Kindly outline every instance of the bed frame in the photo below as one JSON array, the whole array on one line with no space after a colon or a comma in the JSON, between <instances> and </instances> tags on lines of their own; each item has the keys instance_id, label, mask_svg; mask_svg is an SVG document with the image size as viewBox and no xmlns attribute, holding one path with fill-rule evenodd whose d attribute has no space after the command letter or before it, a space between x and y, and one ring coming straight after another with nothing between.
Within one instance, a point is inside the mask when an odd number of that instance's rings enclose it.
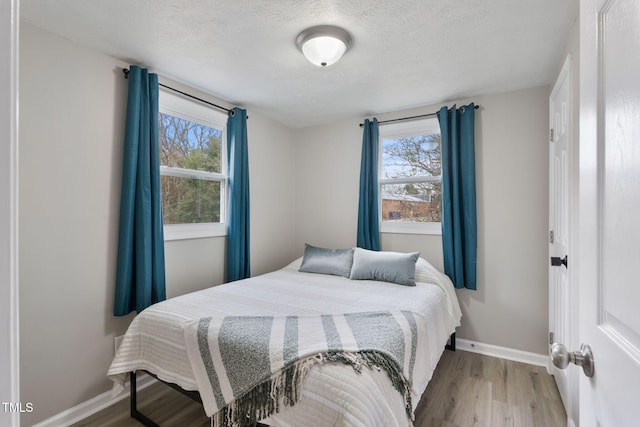
<instances>
[{"instance_id":1,"label":"bed frame","mask_svg":"<svg viewBox=\"0 0 640 427\"><path fill-rule=\"evenodd\" d=\"M454 331L450 336L449 343L445 345L445 349L447 350L456 351L456 334Z\"/></svg>"},{"instance_id":2,"label":"bed frame","mask_svg":"<svg viewBox=\"0 0 640 427\"><path fill-rule=\"evenodd\" d=\"M130 374L130 416L142 424L147 427L160 427L160 425L156 423L138 410L137 407L137 385L136 372L132 371ZM184 395L197 402L202 404L201 397L197 391L191 391L182 389L181 387L175 384L161 380L155 375L147 371L143 370L140 372L143 372ZM253 427L270 427L261 423L260 423L256 423Z\"/></svg>"},{"instance_id":3,"label":"bed frame","mask_svg":"<svg viewBox=\"0 0 640 427\"><path fill-rule=\"evenodd\" d=\"M137 409L137 387L136 372L132 371L130 374L130 416L138 421L146 427L160 427L159 425L143 414ZM143 372L184 395L197 402L202 404L201 397L197 391L184 390L178 385L160 380L158 377L151 373L143 370ZM445 350L456 351L456 337L454 331L449 338L449 343L445 345ZM254 427L268 427L270 426L257 422Z\"/></svg>"}]
</instances>

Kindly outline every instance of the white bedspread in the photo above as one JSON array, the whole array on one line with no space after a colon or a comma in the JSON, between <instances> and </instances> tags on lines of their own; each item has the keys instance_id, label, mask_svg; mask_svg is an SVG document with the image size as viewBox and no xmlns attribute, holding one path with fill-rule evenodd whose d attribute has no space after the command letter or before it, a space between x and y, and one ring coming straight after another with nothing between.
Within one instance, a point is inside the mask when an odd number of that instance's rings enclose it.
<instances>
[{"instance_id":1,"label":"white bedspread","mask_svg":"<svg viewBox=\"0 0 640 427\"><path fill-rule=\"evenodd\" d=\"M187 324L202 317L299 315L348 313L387 310L408 310L420 314L425 320L427 328L426 341L418 345L421 359L426 361L424 375L413 384L412 402L415 408L431 377L448 337L460 323L461 313L452 284L446 276L439 272L423 259L419 259L416 268L417 287L409 287L374 281L358 281L336 276L297 272L300 259L280 270L253 278L210 288L171 299L151 306L133 320L107 373L115 383L114 390L124 386L126 375L129 371L147 370L162 380L177 384L186 390L198 390L197 383L186 352L184 329ZM298 405L287 407L263 422L276 426L410 426L402 397L394 388L385 372L366 370L357 375L350 366L334 363L314 366L306 378Z\"/></svg>"}]
</instances>

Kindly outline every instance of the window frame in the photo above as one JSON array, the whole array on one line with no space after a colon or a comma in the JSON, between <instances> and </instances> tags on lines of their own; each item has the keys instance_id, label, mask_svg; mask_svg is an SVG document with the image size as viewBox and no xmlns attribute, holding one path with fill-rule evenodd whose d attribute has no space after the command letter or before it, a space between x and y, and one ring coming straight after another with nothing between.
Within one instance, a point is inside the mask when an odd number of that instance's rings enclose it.
<instances>
[{"instance_id":1,"label":"window frame","mask_svg":"<svg viewBox=\"0 0 640 427\"><path fill-rule=\"evenodd\" d=\"M380 233L410 234L442 235L442 229L441 222L397 222L383 221L382 216L382 188L383 184L399 184L433 182L442 182L442 176L409 177L403 178L383 178L383 143L385 139L435 134L440 134L441 132L437 117L428 117L423 119L380 125L379 128L378 183L378 194L380 195L378 203L380 229Z\"/></svg>"},{"instance_id":2,"label":"window frame","mask_svg":"<svg viewBox=\"0 0 640 427\"><path fill-rule=\"evenodd\" d=\"M221 131L221 172L217 173L160 165L161 176L171 176L181 178L194 178L220 182L220 223L163 224L164 240L167 241L215 237L227 236L228 183L227 160L227 114L215 110L201 103L162 89L159 92L159 112L193 122L198 124L217 129Z\"/></svg>"}]
</instances>

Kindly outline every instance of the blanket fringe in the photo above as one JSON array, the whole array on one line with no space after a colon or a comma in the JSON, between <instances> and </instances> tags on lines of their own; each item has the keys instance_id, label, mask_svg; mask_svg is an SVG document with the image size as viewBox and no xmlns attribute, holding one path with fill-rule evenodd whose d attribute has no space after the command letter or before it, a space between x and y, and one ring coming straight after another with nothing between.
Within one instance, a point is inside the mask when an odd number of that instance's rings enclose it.
<instances>
[{"instance_id":1,"label":"blanket fringe","mask_svg":"<svg viewBox=\"0 0 640 427\"><path fill-rule=\"evenodd\" d=\"M253 426L260 420L279 412L282 406L294 406L298 401L302 385L311 367L319 363L332 362L344 363L352 367L357 374L361 373L364 365L370 369L384 370L389 377L395 389L403 396L408 417L410 421L414 421L411 400L411 385L395 361L384 354L376 351L361 351L356 353L350 352L325 352L290 364L271 378L259 384L241 397L236 399L224 408L212 416L212 427L244 427Z\"/></svg>"}]
</instances>

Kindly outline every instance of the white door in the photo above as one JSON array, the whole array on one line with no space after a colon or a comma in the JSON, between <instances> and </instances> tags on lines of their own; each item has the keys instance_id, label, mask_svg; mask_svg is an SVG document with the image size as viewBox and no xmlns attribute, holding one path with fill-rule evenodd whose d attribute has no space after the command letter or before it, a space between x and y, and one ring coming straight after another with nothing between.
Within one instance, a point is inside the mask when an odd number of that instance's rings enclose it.
<instances>
[{"instance_id":1,"label":"white door","mask_svg":"<svg viewBox=\"0 0 640 427\"><path fill-rule=\"evenodd\" d=\"M569 181L570 147L572 128L572 111L571 76L572 58L568 55L550 96L550 123L549 170L550 180L549 197L549 256L554 262L549 262L549 321L550 343L558 342L568 346L572 345L570 338L570 297L568 260L569 248ZM561 370L550 364L551 372L554 376L568 416L572 413L568 370Z\"/></svg>"},{"instance_id":2,"label":"white door","mask_svg":"<svg viewBox=\"0 0 640 427\"><path fill-rule=\"evenodd\" d=\"M592 347L596 372L591 379L581 375L580 386L580 426L640 426L640 124L640 0L581 0L580 98L579 233L579 263L577 267L580 298L580 339Z\"/></svg>"}]
</instances>

